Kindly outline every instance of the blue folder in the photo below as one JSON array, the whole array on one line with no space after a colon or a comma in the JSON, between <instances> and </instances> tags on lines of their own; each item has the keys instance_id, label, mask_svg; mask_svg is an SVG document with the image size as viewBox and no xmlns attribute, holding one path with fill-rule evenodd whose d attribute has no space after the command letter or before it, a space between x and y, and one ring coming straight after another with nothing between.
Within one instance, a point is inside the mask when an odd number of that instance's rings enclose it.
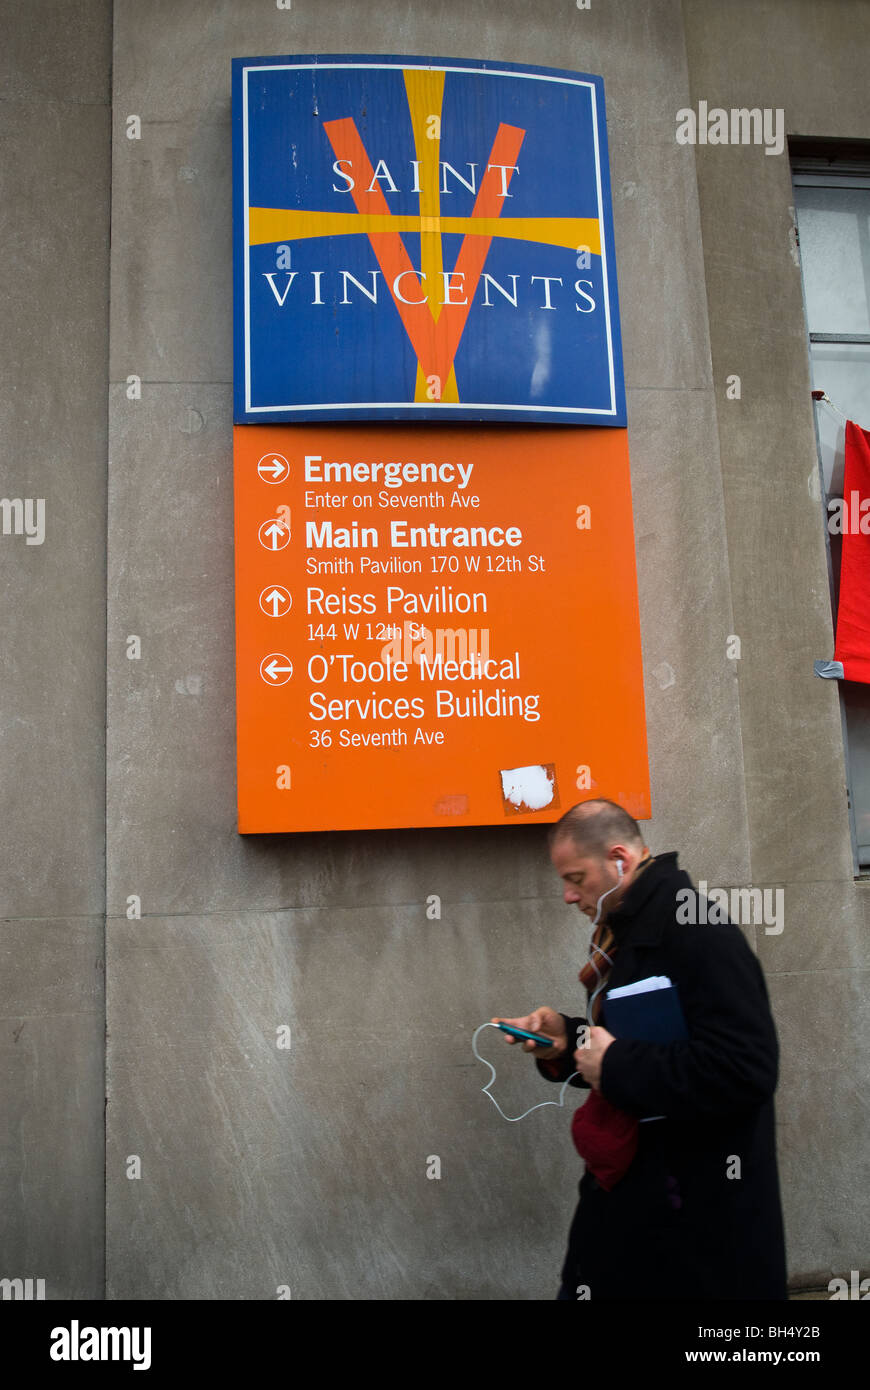
<instances>
[{"instance_id":1,"label":"blue folder","mask_svg":"<svg viewBox=\"0 0 870 1390\"><path fill-rule=\"evenodd\" d=\"M688 1039L688 1030L675 986L670 986L615 998L605 996L604 1013L604 1027L616 1037L633 1040L663 1043Z\"/></svg>"}]
</instances>

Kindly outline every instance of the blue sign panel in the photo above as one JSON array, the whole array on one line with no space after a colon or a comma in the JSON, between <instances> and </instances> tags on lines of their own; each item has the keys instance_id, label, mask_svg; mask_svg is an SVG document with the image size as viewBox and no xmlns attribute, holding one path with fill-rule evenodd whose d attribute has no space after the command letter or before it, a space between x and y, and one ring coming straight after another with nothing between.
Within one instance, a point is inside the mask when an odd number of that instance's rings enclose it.
<instances>
[{"instance_id":1,"label":"blue sign panel","mask_svg":"<svg viewBox=\"0 0 870 1390\"><path fill-rule=\"evenodd\" d=\"M371 419L528 421L622 426L626 425L602 79L572 72L461 60L342 55L233 60L235 334L235 421L252 423Z\"/></svg>"}]
</instances>

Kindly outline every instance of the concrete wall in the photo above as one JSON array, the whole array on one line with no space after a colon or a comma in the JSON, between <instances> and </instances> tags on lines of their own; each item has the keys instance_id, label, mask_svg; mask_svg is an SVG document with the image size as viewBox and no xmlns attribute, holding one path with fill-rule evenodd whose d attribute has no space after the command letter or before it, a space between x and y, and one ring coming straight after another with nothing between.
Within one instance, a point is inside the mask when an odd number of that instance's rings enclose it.
<instances>
[{"instance_id":1,"label":"concrete wall","mask_svg":"<svg viewBox=\"0 0 870 1390\"><path fill-rule=\"evenodd\" d=\"M545 1002L573 1009L585 940L546 861L543 827L238 837L235 824L231 363L230 57L346 50L502 59L591 71L605 76L625 360L654 817L646 831L653 850L679 848L686 869L714 884L786 885L786 931L755 940L770 978L785 1053L778 1109L794 1277L870 1262L866 1208L858 1219L860 1006L866 989L865 892L852 882L836 692L810 674L831 644L822 523L805 490L813 446L798 272L790 254L788 163L751 149L696 150L675 144L675 111L702 99L796 108L803 134L869 134L867 112L791 43L801 21L830 73L852 72L851 4L823 31L810 4L742 5L740 42L711 0L609 0L582 12L565 0L450 0L404 5L298 0L289 11L263 0L125 0L75 4L0 7L15 41L0 58L0 116L41 173L6 163L1 207L22 233L4 267L0 301L20 307L0 346L4 493L53 499L43 547L0 536L10 669L0 707L5 763L2 1032L14 1136L3 1175L7 1273L47 1277L51 1297L103 1292L103 1004L99 968L105 919L107 990L105 1290L109 1297L271 1299L282 1284L298 1299L529 1299L553 1293L579 1174L564 1115L550 1109L508 1128L478 1092L487 1078L468 1048L477 1022ZM521 1059L500 1049L499 1096L519 1108L545 1096ZM110 361L107 370L109 35L112 20ZM724 404L724 375L744 374L743 401ZM725 659L730 633L743 636L743 661ZM442 895L442 920L425 917L428 894ZM294 1033L290 1052L275 1049L278 1024ZM442 1180L426 1180L428 1156L440 1156ZM774 504L789 545L769 535ZM141 140L127 139L128 116L141 118ZM141 660L127 660L129 636L141 638ZM129 376L142 378L141 400L128 398Z\"/></svg>"},{"instance_id":2,"label":"concrete wall","mask_svg":"<svg viewBox=\"0 0 870 1390\"><path fill-rule=\"evenodd\" d=\"M735 665L738 684L753 884L785 887L786 926L781 935L758 934L758 950L769 981L783 1055L777 1107L790 1271L827 1282L831 1271L865 1267L870 1257L870 1148L864 1094L868 1069L870 965L870 882L854 882L837 684L813 676L813 659L834 652L825 552L824 511L807 486L816 463L806 330L793 226L793 198L787 157L768 157L760 147L705 146L696 151L735 633L741 635L743 658ZM685 0L686 40L691 77L691 105L783 108L789 134L870 139L870 95L854 74L854 58L870 45L870 7L859 0L831 0L822 7L809 0L780 0L762 7L747 0L724 7ZM741 376L741 401L725 400L725 378L732 372Z\"/></svg>"},{"instance_id":3,"label":"concrete wall","mask_svg":"<svg viewBox=\"0 0 870 1390\"><path fill-rule=\"evenodd\" d=\"M5 498L44 499L45 530L43 543L30 545L24 536L0 534L0 591L3 613L0 760L2 863L0 882L0 1244L3 1277L44 1278L55 1297L100 1297L104 1278L104 894L106 405L107 401L111 10L110 3L0 2L0 300L3 328L0 337L0 492Z\"/></svg>"}]
</instances>

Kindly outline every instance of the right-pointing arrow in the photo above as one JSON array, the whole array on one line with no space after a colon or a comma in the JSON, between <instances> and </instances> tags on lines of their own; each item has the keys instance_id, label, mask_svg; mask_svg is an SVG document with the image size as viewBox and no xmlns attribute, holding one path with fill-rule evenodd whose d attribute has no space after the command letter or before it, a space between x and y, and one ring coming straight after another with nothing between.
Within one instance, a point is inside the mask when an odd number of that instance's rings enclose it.
<instances>
[{"instance_id":1,"label":"right-pointing arrow","mask_svg":"<svg viewBox=\"0 0 870 1390\"><path fill-rule=\"evenodd\" d=\"M268 483L276 483L281 481L290 473L290 467L287 460L279 454L266 453L257 463L257 471L260 478Z\"/></svg>"}]
</instances>

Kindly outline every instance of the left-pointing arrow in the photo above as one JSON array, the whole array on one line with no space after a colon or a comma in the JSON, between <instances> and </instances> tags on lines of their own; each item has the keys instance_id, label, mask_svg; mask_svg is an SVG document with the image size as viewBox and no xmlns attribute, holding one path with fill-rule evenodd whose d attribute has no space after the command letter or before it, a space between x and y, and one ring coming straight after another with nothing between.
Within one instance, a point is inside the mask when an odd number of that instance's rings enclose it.
<instances>
[{"instance_id":1,"label":"left-pointing arrow","mask_svg":"<svg viewBox=\"0 0 870 1390\"><path fill-rule=\"evenodd\" d=\"M277 674L280 672L287 672L288 674L292 674L292 666L283 667L278 665L276 661L272 661L265 669L273 680L277 679Z\"/></svg>"},{"instance_id":2,"label":"left-pointing arrow","mask_svg":"<svg viewBox=\"0 0 870 1390\"><path fill-rule=\"evenodd\" d=\"M260 675L268 683L274 685L281 685L287 682L292 675L293 669L292 663L284 653L269 653L260 664Z\"/></svg>"}]
</instances>

